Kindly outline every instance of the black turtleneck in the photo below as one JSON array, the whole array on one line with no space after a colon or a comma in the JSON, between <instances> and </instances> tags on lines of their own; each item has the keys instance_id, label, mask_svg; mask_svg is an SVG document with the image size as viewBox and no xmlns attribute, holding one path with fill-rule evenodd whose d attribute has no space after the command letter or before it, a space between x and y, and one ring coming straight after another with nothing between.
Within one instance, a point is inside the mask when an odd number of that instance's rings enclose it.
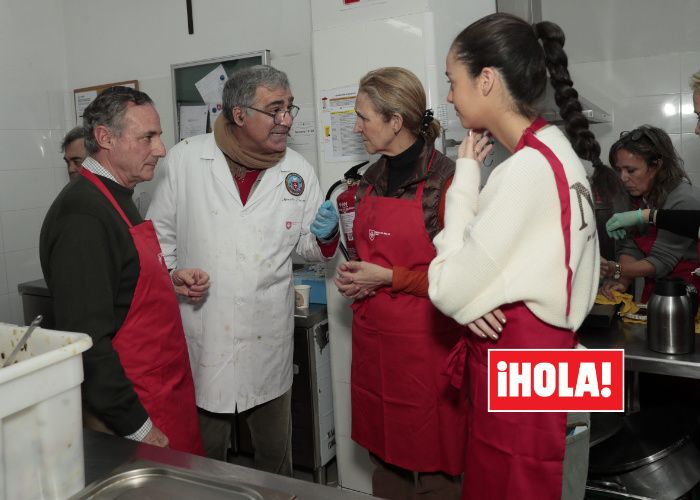
<instances>
[{"instance_id":1,"label":"black turtleneck","mask_svg":"<svg viewBox=\"0 0 700 500\"><path fill-rule=\"evenodd\" d=\"M387 162L388 178L387 190L385 196L390 197L395 196L398 190L409 178L412 175L414 167L422 151L424 145L424 141L423 137L419 135L415 142L408 148L404 151L393 157L385 156Z\"/></svg>"}]
</instances>

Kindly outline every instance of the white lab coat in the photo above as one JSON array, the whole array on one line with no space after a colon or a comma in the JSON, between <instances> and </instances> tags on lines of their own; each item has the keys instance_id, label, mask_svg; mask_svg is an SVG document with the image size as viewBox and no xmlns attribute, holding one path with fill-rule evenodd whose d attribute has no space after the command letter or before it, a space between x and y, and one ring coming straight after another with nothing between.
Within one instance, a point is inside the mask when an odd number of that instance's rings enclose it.
<instances>
[{"instance_id":1,"label":"white lab coat","mask_svg":"<svg viewBox=\"0 0 700 500\"><path fill-rule=\"evenodd\" d=\"M244 207L222 152L216 146L213 134L206 134L182 141L171 150L160 166L159 181L146 217L153 220L168 268L199 267L210 274L211 286L205 302L194 305L183 300L180 306L194 377L197 405L209 411L223 413L246 410L284 394L292 385L293 322L294 298L291 255L294 249L306 260L324 260L314 236L308 230L323 200L317 178L311 165L295 151L288 149L282 162L266 170ZM299 174L304 180L303 193L296 195L285 184L291 173Z\"/></svg>"}]
</instances>

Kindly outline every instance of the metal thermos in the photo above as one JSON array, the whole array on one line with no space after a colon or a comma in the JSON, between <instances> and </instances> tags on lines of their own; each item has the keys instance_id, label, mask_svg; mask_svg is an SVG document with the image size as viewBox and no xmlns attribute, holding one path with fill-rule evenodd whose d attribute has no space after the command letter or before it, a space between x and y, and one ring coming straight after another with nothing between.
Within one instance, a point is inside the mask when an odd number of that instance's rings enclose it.
<instances>
[{"instance_id":1,"label":"metal thermos","mask_svg":"<svg viewBox=\"0 0 700 500\"><path fill-rule=\"evenodd\" d=\"M653 292L647 304L647 346L654 351L669 354L681 354L693 352L695 347L694 319L697 308L697 292L693 286L688 284L680 278L662 278L657 281Z\"/></svg>"}]
</instances>

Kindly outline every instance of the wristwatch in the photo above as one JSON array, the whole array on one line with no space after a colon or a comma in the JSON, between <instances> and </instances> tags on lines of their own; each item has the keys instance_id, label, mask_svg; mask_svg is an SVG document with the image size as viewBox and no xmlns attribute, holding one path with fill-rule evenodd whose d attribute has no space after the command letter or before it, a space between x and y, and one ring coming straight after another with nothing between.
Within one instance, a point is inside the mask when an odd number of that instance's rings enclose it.
<instances>
[{"instance_id":1,"label":"wristwatch","mask_svg":"<svg viewBox=\"0 0 700 500\"><path fill-rule=\"evenodd\" d=\"M654 225L655 225L655 219L656 209L654 208L650 208L649 210L649 214L648 218L649 220L649 224Z\"/></svg>"},{"instance_id":2,"label":"wristwatch","mask_svg":"<svg viewBox=\"0 0 700 500\"><path fill-rule=\"evenodd\" d=\"M619 280L621 277L621 267L619 263L615 261L614 266L615 264L615 269L613 275L613 279L615 280Z\"/></svg>"}]
</instances>

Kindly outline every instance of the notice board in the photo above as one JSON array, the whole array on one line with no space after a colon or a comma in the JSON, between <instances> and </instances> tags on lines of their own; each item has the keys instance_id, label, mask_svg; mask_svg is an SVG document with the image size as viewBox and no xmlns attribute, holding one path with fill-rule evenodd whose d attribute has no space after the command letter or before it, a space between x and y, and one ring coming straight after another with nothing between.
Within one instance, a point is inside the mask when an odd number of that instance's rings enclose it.
<instances>
[{"instance_id":1,"label":"notice board","mask_svg":"<svg viewBox=\"0 0 700 500\"><path fill-rule=\"evenodd\" d=\"M133 88L138 90L138 80L130 80L128 81L117 82L80 88L74 90L74 106L76 117L76 121L79 125L82 121L83 111L103 90L116 86L124 86Z\"/></svg>"},{"instance_id":2,"label":"notice board","mask_svg":"<svg viewBox=\"0 0 700 500\"><path fill-rule=\"evenodd\" d=\"M206 79L221 66L227 79L235 71L251 66L263 64L269 64L269 50L258 51L171 65L171 72L175 133L175 143L189 136L210 131L213 120L221 109L221 102L205 102L200 91L202 82Z\"/></svg>"}]
</instances>

